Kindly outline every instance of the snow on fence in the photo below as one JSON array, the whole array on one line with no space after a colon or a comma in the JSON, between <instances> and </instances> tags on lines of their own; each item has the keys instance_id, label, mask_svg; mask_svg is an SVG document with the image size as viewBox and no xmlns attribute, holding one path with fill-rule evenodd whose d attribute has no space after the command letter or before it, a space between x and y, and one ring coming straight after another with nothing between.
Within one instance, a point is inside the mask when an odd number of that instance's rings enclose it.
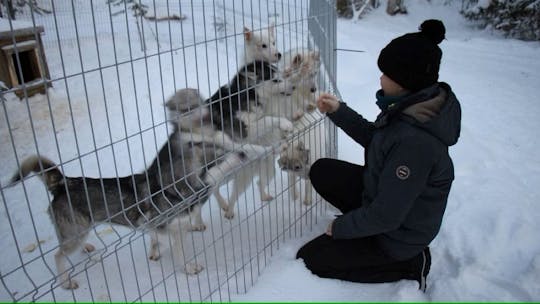
<instances>
[{"instance_id":1,"label":"snow on fence","mask_svg":"<svg viewBox=\"0 0 540 304\"><path fill-rule=\"evenodd\" d=\"M336 128L313 107L312 100L321 91L336 92L336 18L333 0L256 1L194 0L129 1L125 0L43 1L51 13L40 15L29 9L14 20L0 19L0 31L10 34L22 27L43 29L30 31L38 43L30 64L17 46L18 42L13 35L9 54L18 83L13 87L3 81L0 90L0 158L3 166L0 178L0 301L86 302L91 301L230 301L231 294L247 292L283 242L309 231L326 207L321 198L309 189L302 177L313 158L337 155ZM227 95L210 102L212 95L240 73L250 79L239 93L245 92L252 103L232 120L242 116L244 126L239 137L217 121L225 122L228 118L211 116L225 111ZM272 47L283 55L276 62L272 80L252 81L253 73L242 67ZM193 87L203 100L185 110L165 106L176 91ZM223 210L212 192L216 189L227 200L243 181L247 182L234 207ZM278 160L287 153L284 147L299 148L302 144L308 152L288 165ZM275 44L249 46L246 37L256 38L274 31ZM32 86L41 85L45 94L32 94L26 72L36 70L35 64L49 73L32 74ZM202 203L202 223L196 222L196 206ZM161 231L159 246L151 242L155 229ZM268 124L251 123L271 116L275 118ZM290 175L281 168L302 169L295 175ZM67 246L82 240L87 233L87 239L74 249ZM212 109L210 117L199 115L204 109ZM211 134L200 131L199 126L210 126ZM263 197L258 183L273 197ZM175 124L182 130L175 134ZM266 136L278 132L280 137Z\"/></svg>"}]
</instances>

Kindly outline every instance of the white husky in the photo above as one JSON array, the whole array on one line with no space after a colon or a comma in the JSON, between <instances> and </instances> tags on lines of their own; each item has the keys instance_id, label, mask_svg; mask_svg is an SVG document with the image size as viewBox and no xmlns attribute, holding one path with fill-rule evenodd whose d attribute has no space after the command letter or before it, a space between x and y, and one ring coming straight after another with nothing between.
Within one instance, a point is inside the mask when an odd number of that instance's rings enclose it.
<instances>
[{"instance_id":1,"label":"white husky","mask_svg":"<svg viewBox=\"0 0 540 304\"><path fill-rule=\"evenodd\" d=\"M304 204L309 205L312 199L311 188L308 177L309 165L314 161L326 155L326 143L327 131L324 124L324 115L315 110L319 78L320 62L320 55L318 51L303 49L293 49L284 54L283 59L279 66L283 79L295 87L294 93L290 96L277 95L273 97L273 102L267 102L266 112L270 115L280 115L291 119L294 123L294 137L289 144L289 149L282 152L281 159L286 161L288 154L291 159L291 154L307 156L306 165L302 166L303 174L299 174L292 166L287 167L280 163L280 167L288 172L290 188L293 192L294 199L299 198L293 184L299 175L306 181L306 191L303 200ZM298 156L292 158L298 160Z\"/></svg>"},{"instance_id":2,"label":"white husky","mask_svg":"<svg viewBox=\"0 0 540 304\"><path fill-rule=\"evenodd\" d=\"M266 112L271 115L278 115L283 116L293 121L298 121L306 112L311 113L316 109L316 94L318 86L320 65L320 55L318 51L312 51L305 49L292 49L283 55L283 60L279 63L278 68L281 71L283 80L296 89L291 96L275 96L273 102L267 104Z\"/></svg>"},{"instance_id":3,"label":"white husky","mask_svg":"<svg viewBox=\"0 0 540 304\"><path fill-rule=\"evenodd\" d=\"M245 56L245 63L249 63L256 60L265 61L271 63L276 63L281 59L282 55L276 48L275 29L274 25L270 24L266 29L255 30L253 31L246 27L244 27Z\"/></svg>"}]
</instances>

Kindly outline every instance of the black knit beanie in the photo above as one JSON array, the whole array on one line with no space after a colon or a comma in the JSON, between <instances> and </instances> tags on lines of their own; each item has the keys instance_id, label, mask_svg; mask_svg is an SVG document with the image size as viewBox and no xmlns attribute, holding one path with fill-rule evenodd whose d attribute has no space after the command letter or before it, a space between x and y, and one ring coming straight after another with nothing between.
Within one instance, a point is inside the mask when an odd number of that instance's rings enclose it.
<instances>
[{"instance_id":1,"label":"black knit beanie","mask_svg":"<svg viewBox=\"0 0 540 304\"><path fill-rule=\"evenodd\" d=\"M439 20L430 19L425 21L420 25L419 32L406 34L391 41L380 53L378 60L379 69L387 76L403 87L413 92L420 90L434 84L438 81L438 74L442 52L438 45L445 37L445 28L443 23Z\"/></svg>"}]
</instances>

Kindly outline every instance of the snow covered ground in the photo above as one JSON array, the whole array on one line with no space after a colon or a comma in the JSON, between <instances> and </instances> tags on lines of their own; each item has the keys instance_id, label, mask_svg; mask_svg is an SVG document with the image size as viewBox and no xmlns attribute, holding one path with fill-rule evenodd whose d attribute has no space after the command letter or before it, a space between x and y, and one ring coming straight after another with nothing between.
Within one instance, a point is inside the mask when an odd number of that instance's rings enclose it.
<instances>
[{"instance_id":1,"label":"snow covered ground","mask_svg":"<svg viewBox=\"0 0 540 304\"><path fill-rule=\"evenodd\" d=\"M81 288L74 293L59 290L41 300L100 301L140 298L147 301L186 300L213 288L210 280L220 280L222 290L212 300L227 300L248 301L540 301L540 245L537 234L540 230L540 162L536 156L540 147L538 89L540 81L540 44L504 38L496 34L475 29L458 14L459 4L445 5L443 1L407 1L409 14L389 17L381 7L358 21L338 20L338 48L364 50L364 53L338 51L338 89L346 102L368 118L374 119L378 112L374 95L379 86L379 72L375 62L379 52L393 37L414 31L425 18L442 19L447 29L447 38L440 46L444 53L439 79L451 85L462 105L462 132L458 144L450 149L456 174L441 232L431 245L433 260L426 293L419 292L415 281L370 285L323 279L314 276L294 256L301 245L324 231L335 212L328 210L308 213L309 224L300 226L269 248L263 248L257 239L273 236L275 216L285 208L283 200L244 222L234 226L221 220L216 205L205 210L205 219L218 221L214 226L229 227L231 234L214 243L220 257L208 257L205 274L196 279L173 276L165 258L156 266L146 266L144 236L100 226L96 233L105 244L118 249L117 253L103 252L101 262L94 262L88 271L79 275L79 280L92 288ZM234 51L242 44L234 38L224 38L227 31L203 30L205 15L192 15L198 22L183 29L176 27L168 31L192 41L194 47L160 55L159 31L146 29L147 53L143 52L138 37L122 37L123 26L134 26L134 22L115 19L113 31L108 23L99 22L97 27L85 29L93 34L77 40L61 40L62 48L49 43L47 56L52 75L70 75L67 79L56 82L47 98L35 96L26 105L9 96L1 111L0 153L2 186L16 167L15 145L18 159L37 152L35 146L57 161L69 162L62 168L68 175L109 176L123 175L142 169L167 136L161 102L176 88L199 85L206 97L229 77L228 66L236 66L235 62L223 63L227 55L222 49ZM1 269L10 290L25 290L51 274L49 270L39 260L40 250L50 265L56 244L53 229L45 212L49 198L39 181L32 179L22 188L2 190L0 214ZM352 162L363 163L363 149L339 132L339 157ZM259 251L263 257L248 262L241 272L231 273L233 255L244 258L245 251ZM28 262L25 271L32 272L37 282L30 282L22 272L5 274L21 260ZM13 246L26 249L29 240L43 240L39 248L14 255ZM152 293L140 295L152 282L165 276L168 280ZM117 45L130 46L114 49L111 44L96 44L97 39L110 40L112 30ZM220 21L236 27L243 22L226 15ZM217 41L206 49L196 43L214 37ZM295 216L289 215L276 224L284 227L291 224ZM263 227L245 235L243 225ZM170 284L189 286L178 295ZM79 22L92 21L93 16L83 15L75 19ZM261 206L245 203L246 214ZM0 301L11 299L0 286ZM90 153L79 161L76 155L84 155L102 146L97 154ZM201 82L193 83L189 76L196 72ZM212 230L195 237L211 239ZM232 278L230 283L224 283L221 272ZM233 239L244 232L243 243ZM10 114L8 132L5 112ZM281 46L286 48L288 39L283 38ZM141 260L142 268L131 265ZM15 245L14 236L23 241ZM192 13L203 12L198 6ZM65 19L74 21L68 12ZM182 62L181 57L195 60ZM85 0L76 5L88 5Z\"/></svg>"}]
</instances>

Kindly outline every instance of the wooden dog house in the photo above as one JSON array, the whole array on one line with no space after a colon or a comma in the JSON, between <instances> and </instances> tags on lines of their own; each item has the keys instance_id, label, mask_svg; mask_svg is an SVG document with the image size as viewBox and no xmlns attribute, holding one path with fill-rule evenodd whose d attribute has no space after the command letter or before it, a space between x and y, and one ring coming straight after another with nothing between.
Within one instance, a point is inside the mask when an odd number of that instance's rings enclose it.
<instances>
[{"instance_id":1,"label":"wooden dog house","mask_svg":"<svg viewBox=\"0 0 540 304\"><path fill-rule=\"evenodd\" d=\"M20 98L24 98L26 90L26 96L31 96L37 93L45 93L47 87L51 86L49 79L50 77L43 46L41 38L41 33L45 31L42 26L33 27L23 26L17 22L12 22L11 26L14 30L6 30L5 23L0 28L0 80L10 89L14 89L15 94ZM6 22L5 19L2 23Z\"/></svg>"}]
</instances>

